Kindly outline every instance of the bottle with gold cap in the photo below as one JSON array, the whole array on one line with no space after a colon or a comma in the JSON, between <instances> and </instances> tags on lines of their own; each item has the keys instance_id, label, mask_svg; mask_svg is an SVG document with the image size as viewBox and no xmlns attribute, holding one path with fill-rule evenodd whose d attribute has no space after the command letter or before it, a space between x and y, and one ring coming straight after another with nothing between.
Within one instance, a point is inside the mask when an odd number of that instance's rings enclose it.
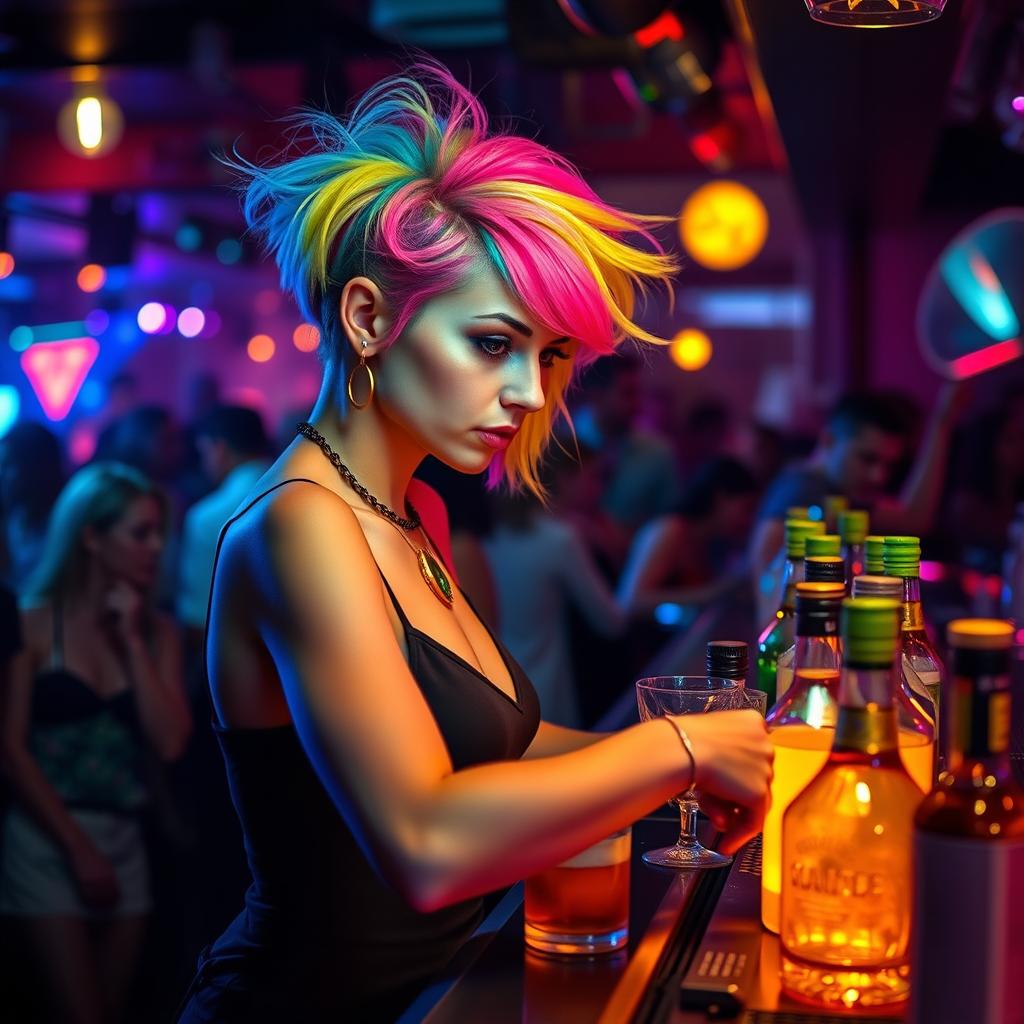
<instances>
[{"instance_id":1,"label":"bottle with gold cap","mask_svg":"<svg viewBox=\"0 0 1024 1024\"><path fill-rule=\"evenodd\" d=\"M920 539L912 536L886 536L884 540L883 559L885 575L903 579L903 588L900 644L902 668L907 684L941 736L940 699L944 672L942 662L927 636L920 594ZM941 770L942 759L940 755L939 766Z\"/></svg>"},{"instance_id":2,"label":"bottle with gold cap","mask_svg":"<svg viewBox=\"0 0 1024 1024\"><path fill-rule=\"evenodd\" d=\"M806 536L824 533L824 524L819 521L803 520L786 520L785 529L786 561L782 579L782 591L778 609L758 637L757 673L757 687L767 692L769 705L775 702L776 688L776 674L778 657L792 645L794 640L795 584L803 580L803 564Z\"/></svg>"},{"instance_id":3,"label":"bottle with gold cap","mask_svg":"<svg viewBox=\"0 0 1024 1024\"><path fill-rule=\"evenodd\" d=\"M935 766L938 762L938 740L933 721L923 704L930 706L930 698L922 702L921 696L910 689L908 675L900 665L896 673L897 684L896 699L897 714L901 735L901 753L910 755L904 758L906 767L920 787L926 791L930 789L935 776ZM863 575L855 578L852 587L852 597L879 597L902 602L903 582L900 578L875 575ZM914 732L920 737L918 745L930 748L933 752L930 760L911 743L910 736Z\"/></svg>"},{"instance_id":4,"label":"bottle with gold cap","mask_svg":"<svg viewBox=\"0 0 1024 1024\"><path fill-rule=\"evenodd\" d=\"M838 528L842 543L841 555L846 563L846 579L851 581L857 576L865 572L865 554L864 547L869 525L869 517L867 511L856 509L849 509L840 513Z\"/></svg>"},{"instance_id":5,"label":"bottle with gold cap","mask_svg":"<svg viewBox=\"0 0 1024 1024\"><path fill-rule=\"evenodd\" d=\"M784 812L782 830L781 940L783 989L800 999L839 1010L870 1010L899 1004L908 997L912 886L911 851L914 813L923 793L907 772L899 750L900 738L894 702L899 603L879 598L844 599L841 612L843 655L838 712L832 746L824 766Z\"/></svg>"},{"instance_id":6,"label":"bottle with gold cap","mask_svg":"<svg viewBox=\"0 0 1024 1024\"><path fill-rule=\"evenodd\" d=\"M782 816L791 799L814 777L826 761L832 742L837 713L840 660L838 637L839 608L844 595L842 584L803 582L796 585L796 643L779 660L779 699L768 713L766 721L775 753L770 805L765 817L762 848L762 923L771 931L778 933L781 883L781 828ZM784 671L792 681L783 683Z\"/></svg>"},{"instance_id":7,"label":"bottle with gold cap","mask_svg":"<svg viewBox=\"0 0 1024 1024\"><path fill-rule=\"evenodd\" d=\"M885 537L876 535L869 535L865 537L864 548L865 557L864 574L880 575L884 573L884 562L883 555Z\"/></svg>"},{"instance_id":8,"label":"bottle with gold cap","mask_svg":"<svg viewBox=\"0 0 1024 1024\"><path fill-rule=\"evenodd\" d=\"M951 622L946 633L951 651L948 695L946 769L915 815L914 853L915 873L913 976L909 1020L914 1024L935 1024L948 1021L994 1024L1024 1020L1024 980L1022 976L1021 915L1024 911L1024 790L1013 780L1009 757L1013 623L1003 620L968 619Z\"/></svg>"}]
</instances>

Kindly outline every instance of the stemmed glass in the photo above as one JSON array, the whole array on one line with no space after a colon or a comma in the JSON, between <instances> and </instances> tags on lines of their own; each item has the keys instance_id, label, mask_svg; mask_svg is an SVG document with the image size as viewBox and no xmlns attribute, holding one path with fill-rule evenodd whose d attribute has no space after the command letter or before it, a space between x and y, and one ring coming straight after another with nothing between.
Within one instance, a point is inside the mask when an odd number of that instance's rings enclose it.
<instances>
[{"instance_id":1,"label":"stemmed glass","mask_svg":"<svg viewBox=\"0 0 1024 1024\"><path fill-rule=\"evenodd\" d=\"M660 676L641 679L635 683L640 720L647 721L661 716L706 713L714 711L754 708L764 715L765 693L746 689L732 680L701 676ZM731 864L732 857L707 849L699 842L696 831L699 802L693 786L673 799L682 812L680 834L675 846L646 851L641 857L646 863L663 867L697 869L717 868Z\"/></svg>"}]
</instances>

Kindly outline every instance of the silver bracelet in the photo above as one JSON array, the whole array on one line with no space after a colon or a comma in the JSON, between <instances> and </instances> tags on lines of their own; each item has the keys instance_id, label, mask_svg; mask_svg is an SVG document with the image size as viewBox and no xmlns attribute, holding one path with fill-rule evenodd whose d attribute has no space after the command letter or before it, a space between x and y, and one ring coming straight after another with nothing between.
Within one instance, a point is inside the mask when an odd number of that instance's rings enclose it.
<instances>
[{"instance_id":1,"label":"silver bracelet","mask_svg":"<svg viewBox=\"0 0 1024 1024\"><path fill-rule=\"evenodd\" d=\"M670 724L678 736L689 758L691 770L691 779L688 788L694 786L696 782L696 760L691 740L683 727L676 719L671 716L662 716L664 720Z\"/></svg>"}]
</instances>

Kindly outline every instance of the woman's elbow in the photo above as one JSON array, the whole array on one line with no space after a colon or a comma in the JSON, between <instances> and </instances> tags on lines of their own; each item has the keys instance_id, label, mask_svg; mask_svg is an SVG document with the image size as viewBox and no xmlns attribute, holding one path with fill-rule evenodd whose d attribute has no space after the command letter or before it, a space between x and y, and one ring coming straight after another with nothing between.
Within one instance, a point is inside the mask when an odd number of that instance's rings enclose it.
<instances>
[{"instance_id":1,"label":"woman's elbow","mask_svg":"<svg viewBox=\"0 0 1024 1024\"><path fill-rule=\"evenodd\" d=\"M465 879L465 866L457 855L457 841L451 836L425 829L405 849L396 868L395 883L405 901L419 913L432 913L467 898Z\"/></svg>"}]
</instances>

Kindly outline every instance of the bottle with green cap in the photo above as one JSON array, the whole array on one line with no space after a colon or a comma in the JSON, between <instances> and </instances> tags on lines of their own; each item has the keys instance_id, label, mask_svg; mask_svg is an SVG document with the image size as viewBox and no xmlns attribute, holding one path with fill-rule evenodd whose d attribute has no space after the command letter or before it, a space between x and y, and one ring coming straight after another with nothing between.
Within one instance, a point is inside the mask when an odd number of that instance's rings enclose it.
<instances>
[{"instance_id":1,"label":"bottle with green cap","mask_svg":"<svg viewBox=\"0 0 1024 1024\"><path fill-rule=\"evenodd\" d=\"M1010 763L1011 705L1014 623L1005 620L965 619L951 622L947 630L950 658L946 771L916 812L914 841L915 887L913 930L914 969L908 1019L913 1024L949 1021L994 1024L1024 1020L1024 981L1021 977L1021 960L1011 951L1020 949L1020 915L1024 905L1024 789L1014 781Z\"/></svg>"},{"instance_id":2,"label":"bottle with green cap","mask_svg":"<svg viewBox=\"0 0 1024 1024\"><path fill-rule=\"evenodd\" d=\"M902 579L903 586L900 641L901 669L908 687L924 712L932 721L937 737L941 737L940 700L944 672L941 659L928 638L920 596L920 539L912 536L886 536L884 540L883 563L885 575ZM944 766L940 749L937 763L940 770Z\"/></svg>"},{"instance_id":3,"label":"bottle with green cap","mask_svg":"<svg viewBox=\"0 0 1024 1024\"><path fill-rule=\"evenodd\" d=\"M884 574L884 566L883 555L885 537L876 535L868 535L865 539L864 549L865 553L865 560L864 573L874 575Z\"/></svg>"},{"instance_id":4,"label":"bottle with green cap","mask_svg":"<svg viewBox=\"0 0 1024 1024\"><path fill-rule=\"evenodd\" d=\"M840 666L839 635L839 612L845 589L841 584L802 582L796 586L796 644L780 657L778 672L779 697L768 713L766 722L775 754L771 799L762 830L762 892L761 915L764 927L778 934L781 882L781 834L782 816L791 799L800 792L824 765L832 744L837 713Z\"/></svg>"},{"instance_id":5,"label":"bottle with green cap","mask_svg":"<svg viewBox=\"0 0 1024 1024\"><path fill-rule=\"evenodd\" d=\"M894 668L901 605L882 598L856 598L843 601L840 619L843 649L837 718L832 746L823 768L789 806L783 817L781 895L782 986L792 996L832 1009L856 1012L897 1005L908 997L912 880L911 854L914 813L924 794L906 765L918 748L904 750L896 713Z\"/></svg>"},{"instance_id":6,"label":"bottle with green cap","mask_svg":"<svg viewBox=\"0 0 1024 1024\"><path fill-rule=\"evenodd\" d=\"M841 537L837 534L822 533L815 535L810 535L806 538L805 547L805 557L820 556L840 556L841 544Z\"/></svg>"},{"instance_id":7,"label":"bottle with green cap","mask_svg":"<svg viewBox=\"0 0 1024 1024\"><path fill-rule=\"evenodd\" d=\"M869 516L866 510L850 509L840 513L838 527L842 543L841 555L846 563L846 579L851 581L857 576L866 572L864 547L869 527Z\"/></svg>"},{"instance_id":8,"label":"bottle with green cap","mask_svg":"<svg viewBox=\"0 0 1024 1024\"><path fill-rule=\"evenodd\" d=\"M786 560L782 577L782 590L777 610L758 636L757 674L757 687L767 693L769 706L776 700L776 672L779 655L792 646L794 638L795 585L803 580L803 562L806 550L806 538L810 535L818 535L824 533L824 524L819 521L787 519L785 523Z\"/></svg>"},{"instance_id":9,"label":"bottle with green cap","mask_svg":"<svg viewBox=\"0 0 1024 1024\"><path fill-rule=\"evenodd\" d=\"M849 501L844 495L830 494L825 497L823 511L823 517L828 533L835 533L838 529L839 515L849 507Z\"/></svg>"}]
</instances>

